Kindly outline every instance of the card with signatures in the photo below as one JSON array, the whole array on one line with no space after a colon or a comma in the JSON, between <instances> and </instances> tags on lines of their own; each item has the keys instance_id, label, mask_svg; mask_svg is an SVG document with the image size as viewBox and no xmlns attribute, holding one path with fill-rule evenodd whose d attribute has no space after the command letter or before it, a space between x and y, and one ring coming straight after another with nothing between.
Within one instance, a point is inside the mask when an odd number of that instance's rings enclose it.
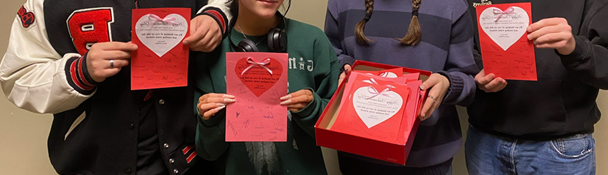
<instances>
[{"instance_id":1,"label":"card with signatures","mask_svg":"<svg viewBox=\"0 0 608 175\"><path fill-rule=\"evenodd\" d=\"M287 139L287 107L280 105L280 97L287 95L288 70L287 67L288 54L284 53L242 52L226 53L226 71L227 93L235 96L236 102L226 107L226 142L285 142Z\"/></svg>"},{"instance_id":2,"label":"card with signatures","mask_svg":"<svg viewBox=\"0 0 608 175\"><path fill-rule=\"evenodd\" d=\"M148 9L133 9L132 18L132 42L138 46L138 50L132 52L131 65L131 90L163 88L187 86L188 78L188 65L189 47L181 43L189 34L190 8L150 8Z\"/></svg>"},{"instance_id":3,"label":"card with signatures","mask_svg":"<svg viewBox=\"0 0 608 175\"><path fill-rule=\"evenodd\" d=\"M531 5L528 1L527 3L512 3L502 4L484 5L476 7L478 22L479 39L484 68L486 74L493 73L498 77L514 80L524 80L537 81L536 63L533 43L527 39L527 28L531 23Z\"/></svg>"}]
</instances>

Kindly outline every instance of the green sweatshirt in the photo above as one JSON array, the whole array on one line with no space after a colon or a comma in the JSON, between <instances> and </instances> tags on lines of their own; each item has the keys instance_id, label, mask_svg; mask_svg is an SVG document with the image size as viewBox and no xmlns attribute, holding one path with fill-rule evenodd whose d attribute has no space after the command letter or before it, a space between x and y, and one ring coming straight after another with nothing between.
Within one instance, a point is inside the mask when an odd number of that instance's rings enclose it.
<instances>
[{"instance_id":1,"label":"green sweatshirt","mask_svg":"<svg viewBox=\"0 0 608 175\"><path fill-rule=\"evenodd\" d=\"M289 55L288 74L288 88L290 93L303 89L309 89L313 91L314 99L309 105L300 111L289 113L287 142L275 142L276 150L278 157L277 165L272 165L279 171L269 172L265 165L261 174L290 174L313 175L326 174L322 153L320 147L316 146L314 129L314 125L326 106L338 85L339 69L338 60L331 44L323 31L313 26L293 20L286 19L287 51ZM240 175L257 174L251 159L244 142L225 142L225 109L220 111L209 120L203 120L197 111L198 124L196 136L196 150L199 156L211 162L210 173L215 174ZM196 87L194 99L196 105L200 96L207 93L226 93L225 75L226 75L225 53L234 51L228 39L232 39L235 44L244 38L243 34L233 29L230 36L225 38L217 49L206 56L202 56L194 60L194 76ZM246 36L257 44L260 51L269 51L264 36Z\"/></svg>"}]
</instances>

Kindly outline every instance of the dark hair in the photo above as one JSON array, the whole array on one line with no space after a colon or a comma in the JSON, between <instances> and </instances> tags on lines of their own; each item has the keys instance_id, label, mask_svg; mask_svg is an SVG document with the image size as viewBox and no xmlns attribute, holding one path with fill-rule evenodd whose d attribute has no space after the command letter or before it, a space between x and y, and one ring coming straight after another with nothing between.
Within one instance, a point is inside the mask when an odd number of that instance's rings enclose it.
<instances>
[{"instance_id":1,"label":"dark hair","mask_svg":"<svg viewBox=\"0 0 608 175\"><path fill-rule=\"evenodd\" d=\"M408 29L408 33L402 38L395 38L403 44L410 45L414 45L418 44L421 38L421 28L418 19L418 11L422 0L412 0L412 7L413 5L412 14L412 18ZM373 6L374 0L365 0L365 5L366 9L365 12L365 16L363 20L356 24L355 28L355 32L357 43L364 44L371 41L364 35L364 31L366 22L370 19L373 12Z\"/></svg>"}]
</instances>

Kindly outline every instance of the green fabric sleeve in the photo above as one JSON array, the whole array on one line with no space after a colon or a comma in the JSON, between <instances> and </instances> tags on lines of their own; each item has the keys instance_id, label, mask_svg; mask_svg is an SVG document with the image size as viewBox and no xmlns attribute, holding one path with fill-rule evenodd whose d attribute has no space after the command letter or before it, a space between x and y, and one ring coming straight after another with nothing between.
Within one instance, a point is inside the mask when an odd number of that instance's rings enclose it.
<instances>
[{"instance_id":1,"label":"green fabric sleeve","mask_svg":"<svg viewBox=\"0 0 608 175\"><path fill-rule=\"evenodd\" d=\"M315 89L310 88L313 93L314 99L311 103L300 111L292 113L293 117L297 124L314 138L314 126L320 116L337 88L338 84L339 73L340 67L333 47L327 38L323 35L315 40L314 51L314 59L317 64L315 65L313 73L315 77L316 85Z\"/></svg>"},{"instance_id":2,"label":"green fabric sleeve","mask_svg":"<svg viewBox=\"0 0 608 175\"><path fill-rule=\"evenodd\" d=\"M221 110L223 111L218 112L215 116L210 119L206 121L200 117L198 117L198 121L196 133L196 149L198 156L210 161L217 160L229 147L230 143L225 142L225 110Z\"/></svg>"},{"instance_id":3,"label":"green fabric sleeve","mask_svg":"<svg viewBox=\"0 0 608 175\"><path fill-rule=\"evenodd\" d=\"M207 160L212 161L217 160L228 148L230 144L225 141L225 109L221 110L208 120L204 120L197 110L197 105L200 97L208 92L212 92L213 90L212 84L209 78L210 77L200 76L197 79L197 84L194 91L194 108L197 119L197 126L195 139L196 141L196 151L199 156ZM209 70L201 70L201 72L207 71Z\"/></svg>"}]
</instances>

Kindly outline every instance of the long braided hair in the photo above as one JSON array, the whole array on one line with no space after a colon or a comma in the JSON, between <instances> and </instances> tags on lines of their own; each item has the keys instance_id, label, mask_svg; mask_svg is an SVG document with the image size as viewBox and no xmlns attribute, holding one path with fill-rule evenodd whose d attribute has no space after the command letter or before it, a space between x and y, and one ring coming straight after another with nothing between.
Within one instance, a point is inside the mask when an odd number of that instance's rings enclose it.
<instances>
[{"instance_id":1,"label":"long braided hair","mask_svg":"<svg viewBox=\"0 0 608 175\"><path fill-rule=\"evenodd\" d=\"M421 38L421 29L420 24L418 18L418 11L420 7L421 0L412 0L412 18L408 30L407 34L402 38L396 38L400 43L407 45L415 45L419 43ZM372 41L365 36L364 31L366 22L368 22L371 17L373 12L373 8L374 0L365 0L365 15L364 19L357 23L355 27L355 31L356 41L360 44L365 44Z\"/></svg>"},{"instance_id":2,"label":"long braided hair","mask_svg":"<svg viewBox=\"0 0 608 175\"><path fill-rule=\"evenodd\" d=\"M365 6L366 8L365 13L366 11L364 19L357 23L355 27L355 29L356 39L359 44L364 44L371 41L371 40L367 38L364 34L365 25L367 21L369 21L373 12L373 8L374 0L365 0Z\"/></svg>"}]
</instances>

